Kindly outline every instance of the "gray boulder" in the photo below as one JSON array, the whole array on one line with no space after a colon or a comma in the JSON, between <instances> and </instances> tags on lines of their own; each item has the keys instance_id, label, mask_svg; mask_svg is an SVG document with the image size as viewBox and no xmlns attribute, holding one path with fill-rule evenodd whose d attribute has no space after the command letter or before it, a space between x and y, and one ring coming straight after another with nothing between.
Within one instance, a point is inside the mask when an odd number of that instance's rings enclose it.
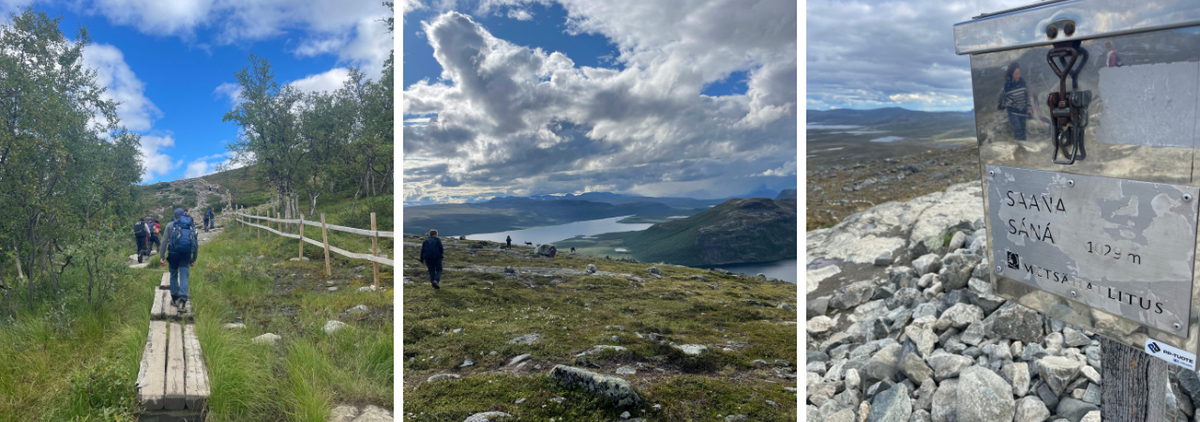
<instances>
[{"instance_id":1,"label":"gray boulder","mask_svg":"<svg viewBox=\"0 0 1200 422\"><path fill-rule=\"evenodd\" d=\"M932 400L930 413L933 422L957 422L958 384L959 380L957 378L943 380L935 392Z\"/></svg>"},{"instance_id":2,"label":"gray boulder","mask_svg":"<svg viewBox=\"0 0 1200 422\"><path fill-rule=\"evenodd\" d=\"M470 416L462 422L492 422L501 421L512 417L514 416L507 413L495 411L477 413Z\"/></svg>"},{"instance_id":3,"label":"gray boulder","mask_svg":"<svg viewBox=\"0 0 1200 422\"><path fill-rule=\"evenodd\" d=\"M966 240L967 242L968 236L964 232L960 230L955 233L952 237L950 241L947 246L947 250L952 252L964 247Z\"/></svg>"},{"instance_id":4,"label":"gray boulder","mask_svg":"<svg viewBox=\"0 0 1200 422\"><path fill-rule=\"evenodd\" d=\"M1022 362L1017 363L1011 363L1003 366L1001 373L1002 377L1012 385L1015 397L1023 397L1028 393L1031 386L1031 380L1028 367L1028 363Z\"/></svg>"},{"instance_id":5,"label":"gray boulder","mask_svg":"<svg viewBox=\"0 0 1200 422\"><path fill-rule=\"evenodd\" d=\"M915 383L921 383L933 377L933 370L915 353L907 353L900 361L898 365L899 371Z\"/></svg>"},{"instance_id":6,"label":"gray boulder","mask_svg":"<svg viewBox=\"0 0 1200 422\"><path fill-rule=\"evenodd\" d=\"M962 328L983 319L983 311L978 307L974 305L963 303L958 303L943 312L933 327L939 330L945 330L949 328Z\"/></svg>"},{"instance_id":7,"label":"gray boulder","mask_svg":"<svg viewBox=\"0 0 1200 422\"><path fill-rule=\"evenodd\" d=\"M536 252L537 255L544 256L552 258L557 254L557 249L553 245L547 244L542 244L537 247Z\"/></svg>"},{"instance_id":8,"label":"gray boulder","mask_svg":"<svg viewBox=\"0 0 1200 422\"><path fill-rule=\"evenodd\" d=\"M535 333L531 333L517 337L508 341L509 344L532 344L540 340L543 336L540 334Z\"/></svg>"},{"instance_id":9,"label":"gray boulder","mask_svg":"<svg viewBox=\"0 0 1200 422\"><path fill-rule=\"evenodd\" d=\"M1037 361L1035 365L1042 380L1044 380L1055 394L1061 396L1068 386L1073 381L1081 374L1082 364L1074 359L1058 356L1048 356Z\"/></svg>"},{"instance_id":10,"label":"gray boulder","mask_svg":"<svg viewBox=\"0 0 1200 422\"><path fill-rule=\"evenodd\" d=\"M942 261L940 256L934 253L930 253L919 257L912 262L913 268L920 277L930 273L936 273L942 268Z\"/></svg>"},{"instance_id":11,"label":"gray boulder","mask_svg":"<svg viewBox=\"0 0 1200 422\"><path fill-rule=\"evenodd\" d=\"M1067 419L1072 422L1080 422L1083 417L1088 413L1094 411L1098 411L1099 407L1093 404L1069 397L1061 399L1058 404L1055 412L1057 416Z\"/></svg>"},{"instance_id":12,"label":"gray boulder","mask_svg":"<svg viewBox=\"0 0 1200 422\"><path fill-rule=\"evenodd\" d=\"M1011 386L998 375L988 369L978 366L974 366L963 371L959 377L956 414L958 422L982 422L1009 421L1013 419L1015 412L1015 404Z\"/></svg>"},{"instance_id":13,"label":"gray boulder","mask_svg":"<svg viewBox=\"0 0 1200 422\"><path fill-rule=\"evenodd\" d=\"M958 377L963 370L971 366L974 362L971 358L964 356L942 352L938 352L929 357L928 361L934 372L934 379L940 381Z\"/></svg>"},{"instance_id":14,"label":"gray boulder","mask_svg":"<svg viewBox=\"0 0 1200 422\"><path fill-rule=\"evenodd\" d=\"M825 315L828 309L830 300L831 300L832 296L821 296L806 302L806 319L810 319L816 316Z\"/></svg>"},{"instance_id":15,"label":"gray boulder","mask_svg":"<svg viewBox=\"0 0 1200 422\"><path fill-rule=\"evenodd\" d=\"M869 422L908 422L912 412L912 404L908 392L908 388L903 384L896 384L890 388L876 395L871 403L870 411L866 419Z\"/></svg>"},{"instance_id":16,"label":"gray boulder","mask_svg":"<svg viewBox=\"0 0 1200 422\"><path fill-rule=\"evenodd\" d=\"M830 301L829 305L838 309L848 309L856 306L868 299L873 295L876 287L873 281L865 280L848 285L839 290Z\"/></svg>"},{"instance_id":17,"label":"gray boulder","mask_svg":"<svg viewBox=\"0 0 1200 422\"><path fill-rule=\"evenodd\" d=\"M578 368L562 365L557 365L550 371L549 376L569 386L577 386L608 399L615 407L639 407L643 402L641 398L631 384L627 381L618 377L605 375Z\"/></svg>"},{"instance_id":18,"label":"gray boulder","mask_svg":"<svg viewBox=\"0 0 1200 422\"><path fill-rule=\"evenodd\" d=\"M1017 401L1016 406L1015 418L1012 422L1043 422L1051 415L1049 410L1041 400L1033 396L1024 397Z\"/></svg>"},{"instance_id":19,"label":"gray boulder","mask_svg":"<svg viewBox=\"0 0 1200 422\"><path fill-rule=\"evenodd\" d=\"M1040 313L1024 306L1018 305L1014 302L1007 302L984 320L990 326L993 333L1002 338L1018 340L1030 345L1042 341L1043 333L1043 321Z\"/></svg>"}]
</instances>

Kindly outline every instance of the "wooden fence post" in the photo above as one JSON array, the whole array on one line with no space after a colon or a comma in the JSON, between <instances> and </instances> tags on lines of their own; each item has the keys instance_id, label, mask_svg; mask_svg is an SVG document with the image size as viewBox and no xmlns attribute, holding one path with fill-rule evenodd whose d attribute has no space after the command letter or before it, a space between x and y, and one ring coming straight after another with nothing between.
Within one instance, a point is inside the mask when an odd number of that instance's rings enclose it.
<instances>
[{"instance_id":1,"label":"wooden fence post","mask_svg":"<svg viewBox=\"0 0 1200 422\"><path fill-rule=\"evenodd\" d=\"M1105 404L1102 410L1101 419L1106 422L1143 422L1167 420L1166 409L1166 399L1168 384L1168 362L1151 356L1146 352L1101 336L1100 338L1102 387L1101 402Z\"/></svg>"},{"instance_id":2,"label":"wooden fence post","mask_svg":"<svg viewBox=\"0 0 1200 422\"><path fill-rule=\"evenodd\" d=\"M378 233L376 230L376 215L373 211L370 215L371 219L371 229L373 233L372 240L372 254L377 257L379 256L378 249ZM379 281L379 262L373 262L374 283L373 287L378 291Z\"/></svg>"},{"instance_id":3,"label":"wooden fence post","mask_svg":"<svg viewBox=\"0 0 1200 422\"><path fill-rule=\"evenodd\" d=\"M258 240L261 240L261 229L256 228L256 233ZM257 217L259 216L260 212L256 208L255 213L256 218L255 219L256 223L261 223Z\"/></svg>"},{"instance_id":4,"label":"wooden fence post","mask_svg":"<svg viewBox=\"0 0 1200 422\"><path fill-rule=\"evenodd\" d=\"M327 231L325 219L325 215L323 212L321 215L322 231L325 259L326 268L327 272L327 276L331 276L331 268L329 256L329 248L327 236Z\"/></svg>"},{"instance_id":5,"label":"wooden fence post","mask_svg":"<svg viewBox=\"0 0 1200 422\"><path fill-rule=\"evenodd\" d=\"M301 261L303 261L303 256L304 236L303 232L304 224L304 218L303 214L300 214L299 217L300 222L299 227L299 233L300 237L299 242L299 254L298 256Z\"/></svg>"}]
</instances>

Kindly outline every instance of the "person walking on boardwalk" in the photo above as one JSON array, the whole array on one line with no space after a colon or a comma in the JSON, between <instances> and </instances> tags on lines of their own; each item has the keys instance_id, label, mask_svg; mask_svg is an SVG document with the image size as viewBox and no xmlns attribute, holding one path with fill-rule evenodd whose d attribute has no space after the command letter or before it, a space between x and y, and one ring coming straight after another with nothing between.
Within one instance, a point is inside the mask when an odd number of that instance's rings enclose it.
<instances>
[{"instance_id":1,"label":"person walking on boardwalk","mask_svg":"<svg viewBox=\"0 0 1200 422\"><path fill-rule=\"evenodd\" d=\"M212 207L209 207L204 216L205 228L206 233L213 228L215 217Z\"/></svg>"},{"instance_id":2,"label":"person walking on boardwalk","mask_svg":"<svg viewBox=\"0 0 1200 422\"><path fill-rule=\"evenodd\" d=\"M443 245L437 235L437 230L430 230L429 235L423 242L421 252L419 256L418 261L426 265L430 276L431 283L434 289L440 289L440 279L443 268L442 263L444 255Z\"/></svg>"},{"instance_id":3,"label":"person walking on boardwalk","mask_svg":"<svg viewBox=\"0 0 1200 422\"><path fill-rule=\"evenodd\" d=\"M137 255L138 263L143 263L143 256L148 256L150 252L149 249L149 238L150 234L149 217L147 217L136 221L133 231L135 236L137 248Z\"/></svg>"},{"instance_id":4,"label":"person walking on boardwalk","mask_svg":"<svg viewBox=\"0 0 1200 422\"><path fill-rule=\"evenodd\" d=\"M151 254L153 254L155 250L155 247L161 249L160 239L161 233L161 226L156 218L150 218L149 229L150 233L149 244L149 249Z\"/></svg>"},{"instance_id":5,"label":"person walking on boardwalk","mask_svg":"<svg viewBox=\"0 0 1200 422\"><path fill-rule=\"evenodd\" d=\"M511 236L506 236L506 240L507 248L510 249L511 249L511 243L512 241Z\"/></svg>"},{"instance_id":6,"label":"person walking on boardwalk","mask_svg":"<svg viewBox=\"0 0 1200 422\"><path fill-rule=\"evenodd\" d=\"M177 307L182 311L189 299L188 292L188 280L190 273L190 266L194 265L198 256L198 240L193 221L182 209L175 209L174 214L175 219L168 223L164 231L164 240L160 250L160 263L169 264L170 278L170 291L172 299L172 305Z\"/></svg>"}]
</instances>

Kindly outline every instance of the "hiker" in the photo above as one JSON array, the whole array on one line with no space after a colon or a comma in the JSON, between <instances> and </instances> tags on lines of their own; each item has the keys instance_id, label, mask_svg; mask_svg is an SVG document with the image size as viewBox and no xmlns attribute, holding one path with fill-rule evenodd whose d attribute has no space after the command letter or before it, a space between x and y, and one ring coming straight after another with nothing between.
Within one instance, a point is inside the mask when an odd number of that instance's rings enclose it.
<instances>
[{"instance_id":1,"label":"hiker","mask_svg":"<svg viewBox=\"0 0 1200 422\"><path fill-rule=\"evenodd\" d=\"M149 225L150 233L149 245L151 254L153 253L156 247L161 249L160 239L161 233L161 226L157 219L150 218L152 219Z\"/></svg>"},{"instance_id":2,"label":"hiker","mask_svg":"<svg viewBox=\"0 0 1200 422\"><path fill-rule=\"evenodd\" d=\"M183 209L179 208L174 211L174 220L168 223L164 231L164 241L160 250L160 263L169 264L170 278L170 291L172 299L171 306L177 306L182 313L188 300L188 279L190 272L190 266L194 265L198 256L198 240L193 221Z\"/></svg>"},{"instance_id":3,"label":"hiker","mask_svg":"<svg viewBox=\"0 0 1200 422\"><path fill-rule=\"evenodd\" d=\"M205 226L205 231L208 232L214 225L215 216L211 206L210 206L204 216Z\"/></svg>"},{"instance_id":4,"label":"hiker","mask_svg":"<svg viewBox=\"0 0 1200 422\"><path fill-rule=\"evenodd\" d=\"M511 243L512 241L511 236L506 236L506 241L508 250L509 249L511 249Z\"/></svg>"},{"instance_id":5,"label":"hiker","mask_svg":"<svg viewBox=\"0 0 1200 422\"><path fill-rule=\"evenodd\" d=\"M138 264L143 262L144 251L147 257L149 254L148 239L150 235L150 229L148 225L149 216L145 218L137 220L133 230L136 240Z\"/></svg>"},{"instance_id":6,"label":"hiker","mask_svg":"<svg viewBox=\"0 0 1200 422\"><path fill-rule=\"evenodd\" d=\"M1029 100L1025 81L1021 79L1021 71L1018 63L1014 62L1009 65L1005 75L1005 83L999 95L998 104L998 110L1006 110L1014 135L1014 139L1022 141L1026 140L1026 119L1030 118L1029 107Z\"/></svg>"},{"instance_id":7,"label":"hiker","mask_svg":"<svg viewBox=\"0 0 1200 422\"><path fill-rule=\"evenodd\" d=\"M442 264L444 253L443 245L437 235L437 230L430 230L429 235L423 242L421 252L417 261L427 266L431 283L434 289L440 289L440 277L443 269Z\"/></svg>"}]
</instances>

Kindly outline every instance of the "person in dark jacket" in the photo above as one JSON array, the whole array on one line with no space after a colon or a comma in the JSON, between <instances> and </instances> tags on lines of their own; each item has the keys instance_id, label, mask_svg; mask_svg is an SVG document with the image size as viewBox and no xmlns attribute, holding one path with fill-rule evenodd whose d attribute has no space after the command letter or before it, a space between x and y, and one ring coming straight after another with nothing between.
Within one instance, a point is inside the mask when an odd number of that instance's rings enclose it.
<instances>
[{"instance_id":1,"label":"person in dark jacket","mask_svg":"<svg viewBox=\"0 0 1200 422\"><path fill-rule=\"evenodd\" d=\"M157 219L152 219L150 225L150 236L149 243L151 248L152 254L156 247L157 248L161 249L161 245L160 241L161 235L161 226Z\"/></svg>"},{"instance_id":2,"label":"person in dark jacket","mask_svg":"<svg viewBox=\"0 0 1200 422\"><path fill-rule=\"evenodd\" d=\"M512 241L511 236L506 236L506 241L508 250L509 249L511 249L511 243Z\"/></svg>"},{"instance_id":3,"label":"person in dark jacket","mask_svg":"<svg viewBox=\"0 0 1200 422\"><path fill-rule=\"evenodd\" d=\"M135 223L134 232L137 246L138 262L141 263L144 255L149 257L150 253L149 245L150 229L150 217L147 217L140 220Z\"/></svg>"},{"instance_id":4,"label":"person in dark jacket","mask_svg":"<svg viewBox=\"0 0 1200 422\"><path fill-rule=\"evenodd\" d=\"M431 283L434 289L440 289L440 278L443 270L442 265L444 254L443 246L440 240L437 236L437 230L431 230L428 237L423 241L422 248L418 261L426 265L430 276Z\"/></svg>"},{"instance_id":5,"label":"person in dark jacket","mask_svg":"<svg viewBox=\"0 0 1200 422\"><path fill-rule=\"evenodd\" d=\"M160 263L169 264L170 280L170 289L173 306L183 309L189 299L188 292L188 280L190 273L190 266L194 265L198 257L198 237L194 223L183 209L175 209L174 214L174 220L168 223L163 232L163 242L160 248ZM176 242L182 245L186 242L190 242L189 252L180 253L176 251Z\"/></svg>"},{"instance_id":6,"label":"person in dark jacket","mask_svg":"<svg viewBox=\"0 0 1200 422\"><path fill-rule=\"evenodd\" d=\"M1014 139L1022 141L1026 139L1026 119L1030 117L1029 108L1030 103L1025 81L1021 79L1021 71L1018 63L1014 62L1008 66L1005 84L999 95L999 110L1006 110L1014 133Z\"/></svg>"},{"instance_id":7,"label":"person in dark jacket","mask_svg":"<svg viewBox=\"0 0 1200 422\"><path fill-rule=\"evenodd\" d=\"M204 216L205 226L205 231L207 232L213 228L215 220L215 215L211 207L209 207Z\"/></svg>"}]
</instances>

